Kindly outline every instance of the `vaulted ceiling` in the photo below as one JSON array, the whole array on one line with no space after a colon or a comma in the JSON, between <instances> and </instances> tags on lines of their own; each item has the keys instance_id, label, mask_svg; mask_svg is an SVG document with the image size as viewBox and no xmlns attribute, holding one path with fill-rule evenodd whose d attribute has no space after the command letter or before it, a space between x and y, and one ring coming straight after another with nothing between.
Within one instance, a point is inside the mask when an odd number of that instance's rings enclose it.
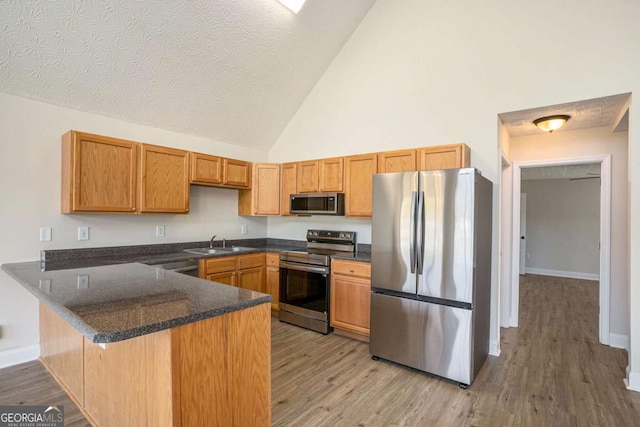
<instances>
[{"instance_id":1,"label":"vaulted ceiling","mask_svg":"<svg viewBox=\"0 0 640 427\"><path fill-rule=\"evenodd\" d=\"M194 0L148 1L117 0L104 2L35 0L31 1L10 0L0 3L0 91L75 109L263 150L270 148L312 88L370 9L375 0L308 0L297 16L274 0Z\"/></svg>"}]
</instances>

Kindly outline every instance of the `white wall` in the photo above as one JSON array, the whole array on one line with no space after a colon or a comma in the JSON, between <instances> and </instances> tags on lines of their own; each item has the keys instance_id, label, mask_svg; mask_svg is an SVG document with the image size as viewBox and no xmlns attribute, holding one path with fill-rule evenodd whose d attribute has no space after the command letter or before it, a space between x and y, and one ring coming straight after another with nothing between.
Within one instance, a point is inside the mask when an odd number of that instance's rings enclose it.
<instances>
[{"instance_id":1,"label":"white wall","mask_svg":"<svg viewBox=\"0 0 640 427\"><path fill-rule=\"evenodd\" d=\"M378 0L294 116L270 152L270 161L283 161L443 143L466 142L472 150L472 163L495 183L500 169L497 153L498 130L495 117L500 113L630 92L640 92L640 64L636 58L640 49L639 2L624 0L597 2L543 0L536 2L502 2L470 1L443 2ZM640 311L632 317L631 359L632 377L640 390ZM640 263L631 269L631 304L640 305ZM640 192L632 187L632 224L640 224ZM631 258L640 258L640 226L632 227ZM640 158L640 135L630 132L632 160ZM499 340L498 305L492 307L492 340ZM494 277L497 281L498 225L494 222ZM630 129L640 125L640 116L631 108ZM640 183L640 167L631 172L631 182ZM553 10L551 14L541 14L540 10ZM497 282L493 286L494 296L498 293ZM496 197L495 212L500 207Z\"/></svg>"},{"instance_id":2,"label":"white wall","mask_svg":"<svg viewBox=\"0 0 640 427\"><path fill-rule=\"evenodd\" d=\"M61 157L61 135L71 129L155 144L168 146L252 161L265 160L266 153L252 150L198 137L146 127L12 96L0 94L0 221L2 233L0 239L0 264L12 262L38 260L40 249L51 249L146 244L205 240L215 233L220 238L267 237L267 219L237 217L237 190L191 186L190 215L96 215L84 214L64 215L60 213ZM0 272L0 366L4 358L21 357L9 350L30 348L38 343L38 319L36 299L3 272ZM39 243L39 228L43 226L53 227L53 241ZM77 242L77 227L81 225L90 225L90 241ZM155 238L155 224L166 225L166 238ZM240 224L248 224L249 234L240 236Z\"/></svg>"},{"instance_id":3,"label":"white wall","mask_svg":"<svg viewBox=\"0 0 640 427\"><path fill-rule=\"evenodd\" d=\"M613 133L607 128L594 128L570 132L561 132L514 138L511 139L511 154L513 162L560 159L574 157L584 157L611 154L612 191L611 210L611 273L610 332L629 337L629 311L628 307L629 269L627 254L629 242L628 213L628 136L625 132Z\"/></svg>"},{"instance_id":4,"label":"white wall","mask_svg":"<svg viewBox=\"0 0 640 427\"><path fill-rule=\"evenodd\" d=\"M538 180L522 180L521 192L527 194L526 221L526 273L537 273L598 280L599 270L600 208L600 179L573 180L565 179L540 179Z\"/></svg>"}]
</instances>

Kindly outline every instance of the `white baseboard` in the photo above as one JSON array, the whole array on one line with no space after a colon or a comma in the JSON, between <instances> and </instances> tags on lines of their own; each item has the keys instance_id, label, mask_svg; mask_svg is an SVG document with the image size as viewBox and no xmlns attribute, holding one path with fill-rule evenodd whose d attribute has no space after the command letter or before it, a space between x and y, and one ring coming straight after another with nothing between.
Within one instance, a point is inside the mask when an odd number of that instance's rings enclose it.
<instances>
[{"instance_id":1,"label":"white baseboard","mask_svg":"<svg viewBox=\"0 0 640 427\"><path fill-rule=\"evenodd\" d=\"M629 336L620 334L610 333L609 345L612 347L617 348L628 350L626 351L629 352L630 346L629 340Z\"/></svg>"},{"instance_id":2,"label":"white baseboard","mask_svg":"<svg viewBox=\"0 0 640 427\"><path fill-rule=\"evenodd\" d=\"M500 350L498 347L498 342L495 340L490 340L489 355L496 356L497 358L500 354Z\"/></svg>"},{"instance_id":3,"label":"white baseboard","mask_svg":"<svg viewBox=\"0 0 640 427\"><path fill-rule=\"evenodd\" d=\"M634 391L640 392L640 373L635 372L631 372L629 366L627 366L627 378L624 379L624 382L627 389Z\"/></svg>"},{"instance_id":4,"label":"white baseboard","mask_svg":"<svg viewBox=\"0 0 640 427\"><path fill-rule=\"evenodd\" d=\"M40 348L38 344L33 346L23 347L6 351L0 352L0 368L3 368L19 364L37 359L40 355Z\"/></svg>"},{"instance_id":5,"label":"white baseboard","mask_svg":"<svg viewBox=\"0 0 640 427\"><path fill-rule=\"evenodd\" d=\"M549 276L578 279L599 281L599 274L584 273L578 272L574 272L555 270L532 268L527 267L525 270L526 273L531 274Z\"/></svg>"}]
</instances>

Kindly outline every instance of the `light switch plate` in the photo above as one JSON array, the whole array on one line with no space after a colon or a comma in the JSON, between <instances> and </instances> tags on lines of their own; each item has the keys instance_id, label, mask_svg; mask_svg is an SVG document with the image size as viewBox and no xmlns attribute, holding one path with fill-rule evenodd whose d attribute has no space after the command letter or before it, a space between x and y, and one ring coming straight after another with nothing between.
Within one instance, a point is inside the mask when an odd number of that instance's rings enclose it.
<instances>
[{"instance_id":1,"label":"light switch plate","mask_svg":"<svg viewBox=\"0 0 640 427\"><path fill-rule=\"evenodd\" d=\"M248 225L246 224L241 224L241 234L245 235L248 234Z\"/></svg>"},{"instance_id":2,"label":"light switch plate","mask_svg":"<svg viewBox=\"0 0 640 427\"><path fill-rule=\"evenodd\" d=\"M157 225L156 228L156 237L165 237L165 226L163 225Z\"/></svg>"},{"instance_id":3,"label":"light switch plate","mask_svg":"<svg viewBox=\"0 0 640 427\"><path fill-rule=\"evenodd\" d=\"M52 239L52 228L50 227L41 227L40 230L40 241L42 242L51 241Z\"/></svg>"},{"instance_id":4,"label":"light switch plate","mask_svg":"<svg viewBox=\"0 0 640 427\"><path fill-rule=\"evenodd\" d=\"M87 275L78 275L77 278L77 289L87 289L89 286L89 276Z\"/></svg>"},{"instance_id":5,"label":"light switch plate","mask_svg":"<svg viewBox=\"0 0 640 427\"><path fill-rule=\"evenodd\" d=\"M85 240L89 240L89 227L87 226L80 226L82 227L78 227L78 240L80 241Z\"/></svg>"}]
</instances>

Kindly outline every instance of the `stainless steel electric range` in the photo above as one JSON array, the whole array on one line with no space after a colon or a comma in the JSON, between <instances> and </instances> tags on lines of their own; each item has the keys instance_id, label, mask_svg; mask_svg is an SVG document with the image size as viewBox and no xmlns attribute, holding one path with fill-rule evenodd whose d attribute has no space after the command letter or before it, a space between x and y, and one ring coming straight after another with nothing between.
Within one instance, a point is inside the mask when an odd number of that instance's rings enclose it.
<instances>
[{"instance_id":1,"label":"stainless steel electric range","mask_svg":"<svg viewBox=\"0 0 640 427\"><path fill-rule=\"evenodd\" d=\"M307 249L296 251L283 251L280 255L280 321L289 323L326 334L332 330L329 324L330 302L330 272L331 256L337 253L354 253L356 241L356 232L346 231L307 230Z\"/></svg>"}]
</instances>

